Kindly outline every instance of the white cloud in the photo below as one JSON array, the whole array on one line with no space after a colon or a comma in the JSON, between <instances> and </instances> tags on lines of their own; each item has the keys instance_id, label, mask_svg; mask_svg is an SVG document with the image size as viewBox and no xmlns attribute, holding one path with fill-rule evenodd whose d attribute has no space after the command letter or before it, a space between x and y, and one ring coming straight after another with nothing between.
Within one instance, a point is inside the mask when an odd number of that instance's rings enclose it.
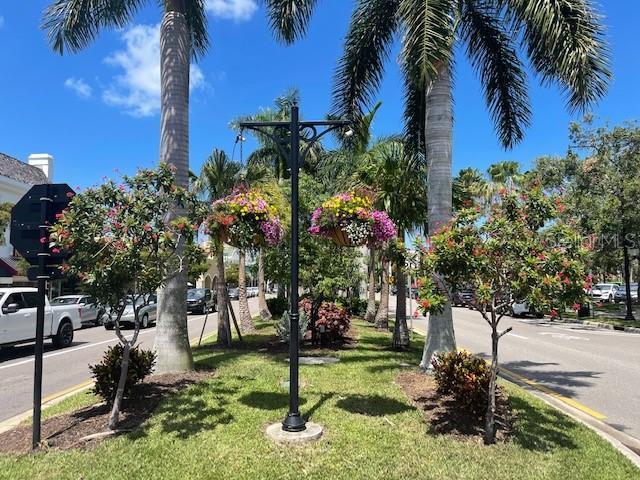
<instances>
[{"instance_id":1,"label":"white cloud","mask_svg":"<svg viewBox=\"0 0 640 480\"><path fill-rule=\"evenodd\" d=\"M159 42L160 24L156 25L136 25L127 30L121 35L125 45L125 49L114 52L105 59L106 63L112 66L123 70L122 74L115 76L113 82L103 93L103 99L107 104L123 108L128 114L138 117L145 117L157 114L160 109L160 49ZM191 65L190 74L190 90L204 86L204 75L197 65Z\"/></svg>"},{"instance_id":2,"label":"white cloud","mask_svg":"<svg viewBox=\"0 0 640 480\"><path fill-rule=\"evenodd\" d=\"M206 0L206 9L213 15L225 19L231 19L237 21L246 21L251 18L258 8L257 2L254 0Z\"/></svg>"},{"instance_id":3,"label":"white cloud","mask_svg":"<svg viewBox=\"0 0 640 480\"><path fill-rule=\"evenodd\" d=\"M86 83L82 78L78 78L70 77L64 83L65 86L75 92L80 98L87 99L92 96L92 90L91 86Z\"/></svg>"}]
</instances>

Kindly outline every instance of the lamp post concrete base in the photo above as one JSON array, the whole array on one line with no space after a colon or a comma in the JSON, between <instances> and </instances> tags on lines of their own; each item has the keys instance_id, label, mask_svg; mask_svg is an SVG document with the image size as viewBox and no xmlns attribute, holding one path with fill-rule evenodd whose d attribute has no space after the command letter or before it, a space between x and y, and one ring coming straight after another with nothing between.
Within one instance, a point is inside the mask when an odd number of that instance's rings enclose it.
<instances>
[{"instance_id":1,"label":"lamp post concrete base","mask_svg":"<svg viewBox=\"0 0 640 480\"><path fill-rule=\"evenodd\" d=\"M276 443L295 443L295 444L311 442L320 439L323 433L323 428L321 425L311 422L307 422L305 430L298 432L288 432L283 430L282 423L278 422L270 425L267 427L266 432L267 436Z\"/></svg>"}]
</instances>

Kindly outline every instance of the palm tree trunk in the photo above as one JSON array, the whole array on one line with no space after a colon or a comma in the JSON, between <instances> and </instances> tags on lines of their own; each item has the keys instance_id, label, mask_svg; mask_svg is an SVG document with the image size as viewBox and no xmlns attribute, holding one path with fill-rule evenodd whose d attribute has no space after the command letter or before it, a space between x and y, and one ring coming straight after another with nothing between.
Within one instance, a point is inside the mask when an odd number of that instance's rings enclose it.
<instances>
[{"instance_id":1,"label":"palm tree trunk","mask_svg":"<svg viewBox=\"0 0 640 480\"><path fill-rule=\"evenodd\" d=\"M258 301L260 316L263 321L267 321L271 320L272 316L270 312L266 301L264 271L264 252L261 247L258 254Z\"/></svg>"},{"instance_id":2,"label":"palm tree trunk","mask_svg":"<svg viewBox=\"0 0 640 480\"><path fill-rule=\"evenodd\" d=\"M430 236L451 219L452 213L452 143L453 121L451 73L449 67L445 65L440 71L438 78L433 81L426 93L426 123L425 127L426 147L426 153L428 164L428 227ZM421 368L426 370L431 368L431 357L438 352L452 351L456 349L455 335L453 325L451 305L449 300L440 314L430 314L421 364Z\"/></svg>"},{"instance_id":3,"label":"palm tree trunk","mask_svg":"<svg viewBox=\"0 0 640 480\"><path fill-rule=\"evenodd\" d=\"M376 314L375 293L376 295L375 286L375 251L373 248L369 248L368 283L368 298L367 307L365 315L365 319L367 322L374 323Z\"/></svg>"},{"instance_id":4,"label":"palm tree trunk","mask_svg":"<svg viewBox=\"0 0 640 480\"><path fill-rule=\"evenodd\" d=\"M243 333L255 333L255 328L253 324L249 307L247 295L246 276L246 252L243 250L239 250L238 282L239 305L240 327Z\"/></svg>"},{"instance_id":5,"label":"palm tree trunk","mask_svg":"<svg viewBox=\"0 0 640 480\"><path fill-rule=\"evenodd\" d=\"M189 160L189 76L191 49L189 31L185 14L186 10L184 0L167 0L160 31L161 109L161 123L160 162L174 166L177 186L188 188ZM155 339L155 347L157 354L156 373L175 371L184 371L193 369L193 361L187 326L186 295L188 272L188 266L185 262L181 271L167 281L159 296L158 315ZM169 220L183 213L178 209L169 212ZM180 242L176 254L181 257L185 245Z\"/></svg>"},{"instance_id":6,"label":"palm tree trunk","mask_svg":"<svg viewBox=\"0 0 640 480\"><path fill-rule=\"evenodd\" d=\"M410 337L407 324L406 305L407 300L405 265L396 265L396 281L397 297L396 314L392 344L394 349L405 349L409 347L410 343ZM398 239L404 240L405 232L403 231L398 231Z\"/></svg>"},{"instance_id":7,"label":"palm tree trunk","mask_svg":"<svg viewBox=\"0 0 640 480\"><path fill-rule=\"evenodd\" d=\"M389 291L389 262L383 255L382 260L381 297L380 304L375 319L375 325L377 329L387 331L389 327L388 319Z\"/></svg>"},{"instance_id":8,"label":"palm tree trunk","mask_svg":"<svg viewBox=\"0 0 640 480\"><path fill-rule=\"evenodd\" d=\"M222 346L231 346L231 331L229 318L228 303L228 297L225 278L224 253L223 247L221 244L216 251L216 289L218 314L217 343Z\"/></svg>"}]
</instances>

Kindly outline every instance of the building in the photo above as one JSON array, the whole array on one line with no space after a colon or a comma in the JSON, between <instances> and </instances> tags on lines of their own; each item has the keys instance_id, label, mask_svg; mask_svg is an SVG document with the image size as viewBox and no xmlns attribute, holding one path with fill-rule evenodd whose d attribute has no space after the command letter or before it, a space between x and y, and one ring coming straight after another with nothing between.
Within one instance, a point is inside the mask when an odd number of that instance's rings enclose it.
<instances>
[{"instance_id":1,"label":"building","mask_svg":"<svg viewBox=\"0 0 640 480\"><path fill-rule=\"evenodd\" d=\"M54 158L48 154L31 154L26 163L0 152L0 204L15 204L33 185L51 182L53 177ZM0 246L0 285L23 283L27 281L26 277L20 276L20 265L13 248L9 242L10 230L8 226L4 233L4 241Z\"/></svg>"}]
</instances>

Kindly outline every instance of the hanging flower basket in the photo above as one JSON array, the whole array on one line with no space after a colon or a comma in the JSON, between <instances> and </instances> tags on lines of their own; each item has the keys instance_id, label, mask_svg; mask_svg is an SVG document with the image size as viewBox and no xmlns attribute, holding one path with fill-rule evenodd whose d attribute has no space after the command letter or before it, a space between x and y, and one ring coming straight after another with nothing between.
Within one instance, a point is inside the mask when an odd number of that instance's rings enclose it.
<instances>
[{"instance_id":1,"label":"hanging flower basket","mask_svg":"<svg viewBox=\"0 0 640 480\"><path fill-rule=\"evenodd\" d=\"M213 203L208 221L210 235L217 237L220 241L241 249L251 249L264 245L275 246L283 240L284 232L278 213L275 208L268 203L266 198L258 189L249 189L245 186L236 188L232 194Z\"/></svg>"},{"instance_id":2,"label":"hanging flower basket","mask_svg":"<svg viewBox=\"0 0 640 480\"><path fill-rule=\"evenodd\" d=\"M312 224L308 231L312 234L324 236L340 246L381 245L397 235L397 230L394 224L385 212L373 210L373 194L367 191L359 190L340 194L326 201L313 212L312 219Z\"/></svg>"},{"instance_id":3,"label":"hanging flower basket","mask_svg":"<svg viewBox=\"0 0 640 480\"><path fill-rule=\"evenodd\" d=\"M328 231L328 235L335 244L339 246L345 247L353 245L347 234L343 230L336 228Z\"/></svg>"}]
</instances>

